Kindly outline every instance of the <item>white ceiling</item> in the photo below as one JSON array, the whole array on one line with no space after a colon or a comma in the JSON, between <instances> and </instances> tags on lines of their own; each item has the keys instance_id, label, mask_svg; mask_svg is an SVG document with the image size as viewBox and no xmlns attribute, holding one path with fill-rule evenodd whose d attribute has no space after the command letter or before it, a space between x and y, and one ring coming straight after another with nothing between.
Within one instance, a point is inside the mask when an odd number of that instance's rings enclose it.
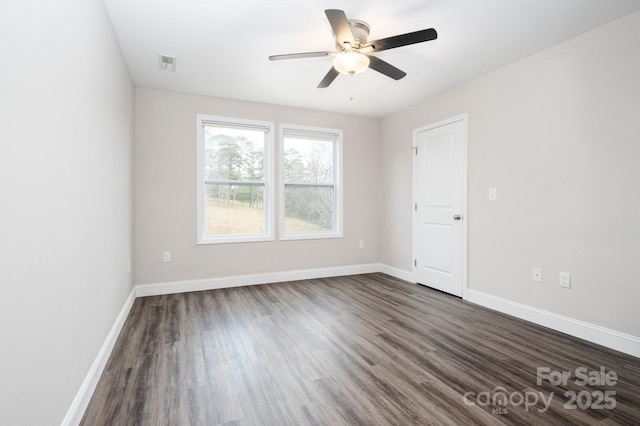
<instances>
[{"instance_id":1,"label":"white ceiling","mask_svg":"<svg viewBox=\"0 0 640 426\"><path fill-rule=\"evenodd\" d=\"M304 0L105 0L115 31L136 86L376 117L382 117L427 97L580 34L607 22L640 9L640 0L398 0L354 0L350 1ZM324 9L343 9L348 18L366 21L371 27L369 41L432 27L439 33L437 40L380 52L376 55L408 73L404 79L395 81L370 69L355 76L340 75L328 89L315 88L331 66L331 57L269 62L268 55L314 51L335 50L335 43ZM177 56L177 71L173 73L159 70L158 53Z\"/></svg>"}]
</instances>

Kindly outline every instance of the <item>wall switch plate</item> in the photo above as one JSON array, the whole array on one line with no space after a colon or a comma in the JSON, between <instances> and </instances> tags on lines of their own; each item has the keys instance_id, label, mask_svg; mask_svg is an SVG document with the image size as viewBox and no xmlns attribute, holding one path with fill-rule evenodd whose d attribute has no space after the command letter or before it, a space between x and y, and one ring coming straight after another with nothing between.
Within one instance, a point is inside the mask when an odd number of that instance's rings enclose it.
<instances>
[{"instance_id":1,"label":"wall switch plate","mask_svg":"<svg viewBox=\"0 0 640 426\"><path fill-rule=\"evenodd\" d=\"M171 252L167 252L169 251L163 253L163 262L171 262Z\"/></svg>"},{"instance_id":2,"label":"wall switch plate","mask_svg":"<svg viewBox=\"0 0 640 426\"><path fill-rule=\"evenodd\" d=\"M559 285L562 287L567 288L571 288L571 280L570 273L564 272L560 272L559 279Z\"/></svg>"},{"instance_id":3,"label":"wall switch plate","mask_svg":"<svg viewBox=\"0 0 640 426\"><path fill-rule=\"evenodd\" d=\"M532 280L535 282L542 282L542 268L538 267L533 267L532 270Z\"/></svg>"},{"instance_id":4,"label":"wall switch plate","mask_svg":"<svg viewBox=\"0 0 640 426\"><path fill-rule=\"evenodd\" d=\"M497 192L496 188L490 188L489 191L489 201L496 201L497 199Z\"/></svg>"}]
</instances>

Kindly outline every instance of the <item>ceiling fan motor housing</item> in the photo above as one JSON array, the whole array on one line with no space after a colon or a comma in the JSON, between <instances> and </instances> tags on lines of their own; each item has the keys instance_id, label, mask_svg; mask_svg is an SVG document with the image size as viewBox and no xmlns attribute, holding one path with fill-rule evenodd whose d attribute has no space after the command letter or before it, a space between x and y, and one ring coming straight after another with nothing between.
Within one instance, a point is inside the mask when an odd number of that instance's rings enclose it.
<instances>
[{"instance_id":1,"label":"ceiling fan motor housing","mask_svg":"<svg viewBox=\"0 0 640 426\"><path fill-rule=\"evenodd\" d=\"M354 49L358 49L366 44L369 35L370 29L369 25L366 22L358 20L348 20L349 26L356 42L355 46L350 47ZM346 46L339 46L344 49Z\"/></svg>"}]
</instances>

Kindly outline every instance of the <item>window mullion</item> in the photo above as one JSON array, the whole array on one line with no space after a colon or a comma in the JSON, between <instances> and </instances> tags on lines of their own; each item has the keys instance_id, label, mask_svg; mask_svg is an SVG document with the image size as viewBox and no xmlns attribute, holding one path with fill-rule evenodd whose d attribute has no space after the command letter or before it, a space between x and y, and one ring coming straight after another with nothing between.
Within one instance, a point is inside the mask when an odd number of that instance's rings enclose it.
<instances>
[{"instance_id":1,"label":"window mullion","mask_svg":"<svg viewBox=\"0 0 640 426\"><path fill-rule=\"evenodd\" d=\"M294 182L285 182L284 185L286 186L307 187L335 187L335 184L331 183L314 183Z\"/></svg>"},{"instance_id":2,"label":"window mullion","mask_svg":"<svg viewBox=\"0 0 640 426\"><path fill-rule=\"evenodd\" d=\"M244 185L253 186L266 185L264 180L260 181L254 180L229 180L217 179L215 180L205 180L204 183L207 184L233 185Z\"/></svg>"}]
</instances>

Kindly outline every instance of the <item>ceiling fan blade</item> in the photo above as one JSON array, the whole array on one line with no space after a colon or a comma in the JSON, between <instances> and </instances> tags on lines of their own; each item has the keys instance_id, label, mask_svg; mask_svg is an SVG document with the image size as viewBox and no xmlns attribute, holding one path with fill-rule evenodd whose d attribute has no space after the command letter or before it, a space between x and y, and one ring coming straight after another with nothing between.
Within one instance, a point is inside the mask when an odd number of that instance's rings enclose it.
<instances>
[{"instance_id":1,"label":"ceiling fan blade","mask_svg":"<svg viewBox=\"0 0 640 426\"><path fill-rule=\"evenodd\" d=\"M373 46L374 51L378 52L381 51L432 40L437 39L437 33L435 29L431 28L386 38L373 41L367 43L367 46Z\"/></svg>"},{"instance_id":2,"label":"ceiling fan blade","mask_svg":"<svg viewBox=\"0 0 640 426\"><path fill-rule=\"evenodd\" d=\"M406 73L385 61L374 56L367 55L370 61L369 68L381 73L395 80L399 80L406 76Z\"/></svg>"},{"instance_id":3,"label":"ceiling fan blade","mask_svg":"<svg viewBox=\"0 0 640 426\"><path fill-rule=\"evenodd\" d=\"M343 10L330 9L326 9L325 13L330 23L334 33L336 40L341 47L346 42L350 43L351 47L355 45L355 40L353 36L352 32L345 14Z\"/></svg>"},{"instance_id":4,"label":"ceiling fan blade","mask_svg":"<svg viewBox=\"0 0 640 426\"><path fill-rule=\"evenodd\" d=\"M335 68L336 67L332 67L322 80L317 87L320 88L325 88L329 86L335 79L339 74L339 70L338 72Z\"/></svg>"},{"instance_id":5,"label":"ceiling fan blade","mask_svg":"<svg viewBox=\"0 0 640 426\"><path fill-rule=\"evenodd\" d=\"M269 60L274 61L281 60L296 59L328 56L328 55L333 52L323 51L321 52L311 52L299 53L289 54L273 55L269 56Z\"/></svg>"}]
</instances>

